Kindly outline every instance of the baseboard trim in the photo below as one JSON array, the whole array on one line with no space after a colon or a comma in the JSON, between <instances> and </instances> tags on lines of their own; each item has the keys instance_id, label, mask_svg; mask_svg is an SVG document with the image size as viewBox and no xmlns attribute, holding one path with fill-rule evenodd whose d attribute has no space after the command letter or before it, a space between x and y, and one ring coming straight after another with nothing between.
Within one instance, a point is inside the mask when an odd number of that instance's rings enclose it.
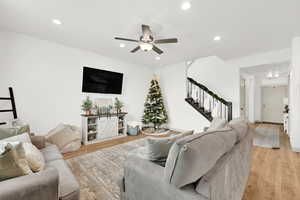
<instances>
[{"instance_id":1,"label":"baseboard trim","mask_svg":"<svg viewBox=\"0 0 300 200\"><path fill-rule=\"evenodd\" d=\"M259 121L255 121L256 124L270 124L279 125L283 125L283 123L273 122Z\"/></svg>"},{"instance_id":2,"label":"baseboard trim","mask_svg":"<svg viewBox=\"0 0 300 200\"><path fill-rule=\"evenodd\" d=\"M300 153L300 148L292 148L292 151L295 152Z\"/></svg>"}]
</instances>

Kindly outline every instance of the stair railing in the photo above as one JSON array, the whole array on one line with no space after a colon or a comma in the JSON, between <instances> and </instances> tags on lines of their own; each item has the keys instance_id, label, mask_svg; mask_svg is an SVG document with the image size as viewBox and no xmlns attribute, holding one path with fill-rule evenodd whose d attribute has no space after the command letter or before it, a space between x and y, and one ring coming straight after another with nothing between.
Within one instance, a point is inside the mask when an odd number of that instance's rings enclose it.
<instances>
[{"instance_id":1,"label":"stair railing","mask_svg":"<svg viewBox=\"0 0 300 200\"><path fill-rule=\"evenodd\" d=\"M191 78L187 77L187 97L185 100L193 107L205 117L210 121L212 121L214 117L217 117L225 119L228 121L232 121L232 103L223 99L203 85L199 83Z\"/></svg>"}]
</instances>

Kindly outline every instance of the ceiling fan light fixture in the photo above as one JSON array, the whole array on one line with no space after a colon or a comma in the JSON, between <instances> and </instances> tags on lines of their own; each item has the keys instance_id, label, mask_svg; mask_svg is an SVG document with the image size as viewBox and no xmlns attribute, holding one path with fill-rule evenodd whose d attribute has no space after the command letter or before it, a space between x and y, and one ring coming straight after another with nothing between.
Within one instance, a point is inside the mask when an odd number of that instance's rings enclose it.
<instances>
[{"instance_id":1,"label":"ceiling fan light fixture","mask_svg":"<svg viewBox=\"0 0 300 200\"><path fill-rule=\"evenodd\" d=\"M149 51L152 50L153 46L151 43L145 43L143 42L139 44L139 45L141 49L141 50L145 51Z\"/></svg>"}]
</instances>

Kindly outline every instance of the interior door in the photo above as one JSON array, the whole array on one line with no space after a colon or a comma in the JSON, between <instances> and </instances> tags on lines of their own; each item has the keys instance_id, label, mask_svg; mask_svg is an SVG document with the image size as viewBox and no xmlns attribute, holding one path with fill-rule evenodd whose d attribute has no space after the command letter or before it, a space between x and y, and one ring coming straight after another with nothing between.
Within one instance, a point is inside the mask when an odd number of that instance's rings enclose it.
<instances>
[{"instance_id":1,"label":"interior door","mask_svg":"<svg viewBox=\"0 0 300 200\"><path fill-rule=\"evenodd\" d=\"M265 122L282 123L283 121L283 111L284 107L283 100L287 95L287 86L275 86L273 87L262 87L262 121Z\"/></svg>"}]
</instances>

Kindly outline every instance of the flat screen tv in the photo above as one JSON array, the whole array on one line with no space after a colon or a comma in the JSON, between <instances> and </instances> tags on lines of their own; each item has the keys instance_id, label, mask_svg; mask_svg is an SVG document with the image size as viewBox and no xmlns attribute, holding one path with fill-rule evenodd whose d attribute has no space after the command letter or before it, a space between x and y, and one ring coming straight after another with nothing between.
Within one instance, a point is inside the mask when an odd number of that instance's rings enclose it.
<instances>
[{"instance_id":1,"label":"flat screen tv","mask_svg":"<svg viewBox=\"0 0 300 200\"><path fill-rule=\"evenodd\" d=\"M92 68L87 67L83 67L83 75L82 92L93 93L117 94L122 94L123 75L124 74L120 73L109 71Z\"/></svg>"}]
</instances>

